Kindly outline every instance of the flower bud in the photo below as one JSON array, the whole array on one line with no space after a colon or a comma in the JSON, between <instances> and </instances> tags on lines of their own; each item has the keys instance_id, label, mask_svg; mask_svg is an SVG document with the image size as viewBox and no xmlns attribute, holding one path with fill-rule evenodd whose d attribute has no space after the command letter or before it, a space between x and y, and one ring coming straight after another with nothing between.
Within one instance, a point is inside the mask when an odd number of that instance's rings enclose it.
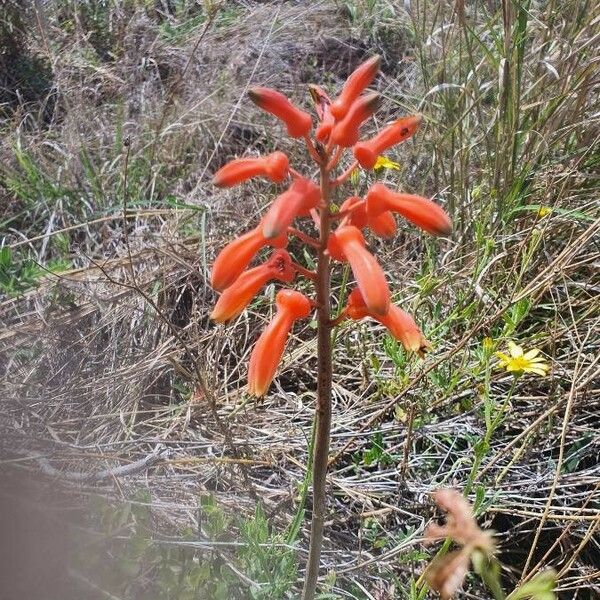
<instances>
[{"instance_id":1,"label":"flower bud","mask_svg":"<svg viewBox=\"0 0 600 600\"><path fill-rule=\"evenodd\" d=\"M219 187L229 187L237 184L256 176L263 176L276 183L280 183L287 177L289 170L289 164L288 157L282 152L277 151L266 156L255 158L242 158L236 159L228 163L218 170L213 179L213 184Z\"/></svg>"},{"instance_id":2,"label":"flower bud","mask_svg":"<svg viewBox=\"0 0 600 600\"><path fill-rule=\"evenodd\" d=\"M386 211L368 220L368 225L375 235L381 238L387 239L395 236L397 229L396 221L393 215L390 211Z\"/></svg>"},{"instance_id":3,"label":"flower bud","mask_svg":"<svg viewBox=\"0 0 600 600\"><path fill-rule=\"evenodd\" d=\"M430 200L414 195L393 192L382 184L376 183L370 188L366 198L367 206L367 213L370 219L374 218L386 211L396 212L417 226L431 234L441 236L446 236L450 234L452 227L452 223L446 212L439 206Z\"/></svg>"},{"instance_id":4,"label":"flower bud","mask_svg":"<svg viewBox=\"0 0 600 600\"><path fill-rule=\"evenodd\" d=\"M295 320L308 317L312 309L310 301L301 292L286 289L279 291L276 297L277 311L273 319L261 334L251 354L248 371L248 390L250 394L257 396L263 396L267 391L274 377L284 351L288 336Z\"/></svg>"},{"instance_id":5,"label":"flower bud","mask_svg":"<svg viewBox=\"0 0 600 600\"><path fill-rule=\"evenodd\" d=\"M335 100L331 106L331 111L336 120L341 120L347 113L350 107L363 91L374 79L379 69L381 61L381 56L375 55L357 67L351 74L346 81L339 97Z\"/></svg>"},{"instance_id":6,"label":"flower bud","mask_svg":"<svg viewBox=\"0 0 600 600\"><path fill-rule=\"evenodd\" d=\"M219 324L235 318L241 313L254 298L262 287L270 280L275 279L289 283L293 280L295 273L290 256L287 251L281 249L273 252L268 261L256 267L244 272L228 287L223 291L210 316Z\"/></svg>"},{"instance_id":7,"label":"flower bud","mask_svg":"<svg viewBox=\"0 0 600 600\"><path fill-rule=\"evenodd\" d=\"M349 210L351 211L348 217L348 224L353 225L358 228L362 229L368 226L378 237L385 238L389 238L394 236L397 229L395 220L392 214L388 211L382 213L371 219L368 218L365 200L355 196L346 199L340 208L340 212Z\"/></svg>"},{"instance_id":8,"label":"flower bud","mask_svg":"<svg viewBox=\"0 0 600 600\"><path fill-rule=\"evenodd\" d=\"M415 352L421 355L430 345L423 335L420 329L410 315L395 305L391 304L388 313L383 316L372 313L368 308L359 288L355 288L349 295L345 312L347 317L356 320L362 319L366 316L373 318L386 327L392 336L397 340L401 342L406 350Z\"/></svg>"},{"instance_id":9,"label":"flower bud","mask_svg":"<svg viewBox=\"0 0 600 600\"><path fill-rule=\"evenodd\" d=\"M360 97L351 105L343 119L335 124L331 133L331 140L336 144L343 147L350 147L357 143L359 136L359 129L365 120L367 119L377 110L381 103L381 96L377 93L372 93L365 96Z\"/></svg>"},{"instance_id":10,"label":"flower bud","mask_svg":"<svg viewBox=\"0 0 600 600\"><path fill-rule=\"evenodd\" d=\"M350 264L352 271L369 311L378 316L384 316L388 311L390 304L390 291L383 270L375 258L365 247L365 240L358 228L351 226L342 226L335 231L335 240L344 256Z\"/></svg>"},{"instance_id":11,"label":"flower bud","mask_svg":"<svg viewBox=\"0 0 600 600\"><path fill-rule=\"evenodd\" d=\"M320 188L310 180L303 178L296 178L288 189L274 200L263 220L263 234L265 238L270 239L278 236L285 232L295 218L301 216L309 216L310 210L317 207L321 199Z\"/></svg>"},{"instance_id":12,"label":"flower bud","mask_svg":"<svg viewBox=\"0 0 600 600\"><path fill-rule=\"evenodd\" d=\"M261 108L279 118L286 125L289 136L296 138L304 136L308 134L312 126L312 119L310 115L293 105L286 96L276 91L269 88L260 87L250 88L248 94L251 100Z\"/></svg>"},{"instance_id":13,"label":"flower bud","mask_svg":"<svg viewBox=\"0 0 600 600\"><path fill-rule=\"evenodd\" d=\"M375 136L371 139L356 143L353 148L353 153L356 159L364 169L374 169L378 156L388 149L412 136L416 131L422 120L422 115L418 114L399 119L384 128Z\"/></svg>"},{"instance_id":14,"label":"flower bud","mask_svg":"<svg viewBox=\"0 0 600 600\"><path fill-rule=\"evenodd\" d=\"M218 291L222 291L228 287L237 279L257 253L259 249L267 245L281 249L287 245L287 234L285 233L275 238L267 240L262 233L262 222L254 229L233 240L222 249L214 262L211 277L211 286Z\"/></svg>"}]
</instances>

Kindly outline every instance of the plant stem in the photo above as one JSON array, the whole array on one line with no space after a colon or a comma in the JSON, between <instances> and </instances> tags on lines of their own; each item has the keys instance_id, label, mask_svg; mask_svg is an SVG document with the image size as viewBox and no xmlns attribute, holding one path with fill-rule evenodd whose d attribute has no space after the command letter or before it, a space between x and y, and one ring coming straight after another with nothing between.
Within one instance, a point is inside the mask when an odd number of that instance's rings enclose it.
<instances>
[{"instance_id":1,"label":"plant stem","mask_svg":"<svg viewBox=\"0 0 600 600\"><path fill-rule=\"evenodd\" d=\"M314 452L313 457L313 510L311 528L309 553L304 584L302 600L313 600L315 596L319 571L326 507L326 479L330 439L331 417L332 353L330 302L330 257L325 253L330 232L330 216L329 212L330 196L330 186L327 165L328 156L324 156L320 162L321 186L321 195L324 206L321 212L320 227L320 244L318 252L317 281L318 361L317 397Z\"/></svg>"}]
</instances>

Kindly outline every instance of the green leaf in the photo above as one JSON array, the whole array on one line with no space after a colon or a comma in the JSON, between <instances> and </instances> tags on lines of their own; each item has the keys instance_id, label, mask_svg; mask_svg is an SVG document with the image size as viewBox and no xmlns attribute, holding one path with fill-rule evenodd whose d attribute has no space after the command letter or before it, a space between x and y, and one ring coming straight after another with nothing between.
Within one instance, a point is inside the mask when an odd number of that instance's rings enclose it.
<instances>
[{"instance_id":1,"label":"green leaf","mask_svg":"<svg viewBox=\"0 0 600 600\"><path fill-rule=\"evenodd\" d=\"M551 570L547 570L537 575L530 581L525 583L513 591L505 600L556 600L556 596L554 592L556 575L555 571Z\"/></svg>"}]
</instances>

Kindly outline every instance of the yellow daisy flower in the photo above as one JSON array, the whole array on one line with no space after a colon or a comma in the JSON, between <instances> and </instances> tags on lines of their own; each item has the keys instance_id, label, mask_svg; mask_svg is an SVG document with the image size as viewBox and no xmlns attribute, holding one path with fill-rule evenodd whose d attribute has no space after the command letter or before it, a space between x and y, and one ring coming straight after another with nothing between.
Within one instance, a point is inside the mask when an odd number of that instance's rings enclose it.
<instances>
[{"instance_id":1,"label":"yellow daisy flower","mask_svg":"<svg viewBox=\"0 0 600 600\"><path fill-rule=\"evenodd\" d=\"M542 206L538 209L537 214L538 218L542 219L543 218L551 214L552 212L552 208L546 206Z\"/></svg>"},{"instance_id":2,"label":"yellow daisy flower","mask_svg":"<svg viewBox=\"0 0 600 600\"><path fill-rule=\"evenodd\" d=\"M540 353L540 349L534 349L524 352L523 348L509 340L508 345L509 355L502 352L496 352L495 355L500 361L499 366L508 372L512 372L516 375L521 375L524 373L532 373L541 376L546 376L549 366L542 357L538 356Z\"/></svg>"},{"instance_id":3,"label":"yellow daisy flower","mask_svg":"<svg viewBox=\"0 0 600 600\"><path fill-rule=\"evenodd\" d=\"M376 172L382 169L388 169L399 170L401 169L400 164L396 162L391 160L384 156L378 156L376 160L375 164L373 168Z\"/></svg>"}]
</instances>

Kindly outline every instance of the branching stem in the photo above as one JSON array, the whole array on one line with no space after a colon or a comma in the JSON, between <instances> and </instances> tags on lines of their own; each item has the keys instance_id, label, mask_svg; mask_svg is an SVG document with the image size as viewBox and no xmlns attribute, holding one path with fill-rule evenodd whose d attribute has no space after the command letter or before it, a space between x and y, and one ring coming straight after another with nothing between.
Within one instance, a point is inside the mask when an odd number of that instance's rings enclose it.
<instances>
[{"instance_id":1,"label":"branching stem","mask_svg":"<svg viewBox=\"0 0 600 600\"><path fill-rule=\"evenodd\" d=\"M302 275L313 281L317 281L318 277L317 273L306 268L292 260L292 266Z\"/></svg>"},{"instance_id":2,"label":"branching stem","mask_svg":"<svg viewBox=\"0 0 600 600\"><path fill-rule=\"evenodd\" d=\"M320 248L320 241L301 231L293 227L288 227L288 233L296 237L306 244L311 246L315 248Z\"/></svg>"}]
</instances>

